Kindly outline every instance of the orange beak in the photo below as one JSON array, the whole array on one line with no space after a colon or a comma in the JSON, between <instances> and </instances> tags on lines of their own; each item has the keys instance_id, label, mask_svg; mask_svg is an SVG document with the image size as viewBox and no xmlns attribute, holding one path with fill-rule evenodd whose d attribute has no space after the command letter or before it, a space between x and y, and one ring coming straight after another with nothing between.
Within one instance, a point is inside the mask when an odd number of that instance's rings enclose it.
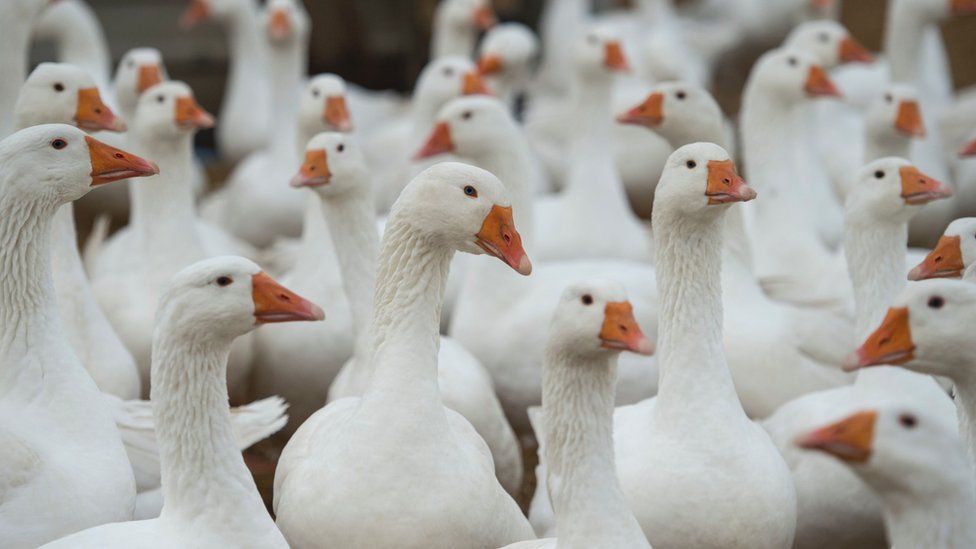
<instances>
[{"instance_id":1,"label":"orange beak","mask_svg":"<svg viewBox=\"0 0 976 549\"><path fill-rule=\"evenodd\" d=\"M484 31L489 29L494 26L497 22L495 15L491 8L488 4L483 4L477 7L473 15L473 19L474 23L480 30Z\"/></svg>"},{"instance_id":2,"label":"orange beak","mask_svg":"<svg viewBox=\"0 0 976 549\"><path fill-rule=\"evenodd\" d=\"M902 183L902 191L901 196L908 205L923 205L935 200L950 197L953 193L950 187L930 177L923 174L913 166L904 166L899 170Z\"/></svg>"},{"instance_id":3,"label":"orange beak","mask_svg":"<svg viewBox=\"0 0 976 549\"><path fill-rule=\"evenodd\" d=\"M966 15L976 13L976 1L972 0L950 0L950 8L953 15Z\"/></svg>"},{"instance_id":4,"label":"orange beak","mask_svg":"<svg viewBox=\"0 0 976 549\"><path fill-rule=\"evenodd\" d=\"M812 97L841 97L839 92L824 70L818 65L813 65L809 68L807 79L804 86L805 93Z\"/></svg>"},{"instance_id":5,"label":"orange beak","mask_svg":"<svg viewBox=\"0 0 976 549\"><path fill-rule=\"evenodd\" d=\"M617 117L618 123L638 125L653 128L660 125L664 120L663 109L664 95L659 92L654 92L647 97L644 102Z\"/></svg>"},{"instance_id":6,"label":"orange beak","mask_svg":"<svg viewBox=\"0 0 976 549\"><path fill-rule=\"evenodd\" d=\"M305 151L305 159L298 173L290 180L290 185L295 188L306 187L316 187L325 185L329 183L332 175L327 162L327 152L323 149Z\"/></svg>"},{"instance_id":7,"label":"orange beak","mask_svg":"<svg viewBox=\"0 0 976 549\"><path fill-rule=\"evenodd\" d=\"M502 71L503 67L503 63L501 57L496 54L486 54L481 56L478 62L478 71L482 76L495 74Z\"/></svg>"},{"instance_id":8,"label":"orange beak","mask_svg":"<svg viewBox=\"0 0 976 549\"><path fill-rule=\"evenodd\" d=\"M270 37L275 40L283 40L291 33L292 27L291 19L289 14L285 9L278 8L271 12L268 24L268 32Z\"/></svg>"},{"instance_id":9,"label":"orange beak","mask_svg":"<svg viewBox=\"0 0 976 549\"><path fill-rule=\"evenodd\" d=\"M350 116L346 101L344 96L331 96L326 99L325 109L323 115L324 119L327 123L341 132L348 132L352 130L352 125Z\"/></svg>"},{"instance_id":10,"label":"orange beak","mask_svg":"<svg viewBox=\"0 0 976 549\"><path fill-rule=\"evenodd\" d=\"M77 98L77 105L74 120L78 127L90 131L97 131L102 130L120 132L126 130L126 125L111 109L102 102L98 89L94 88L78 89Z\"/></svg>"},{"instance_id":11,"label":"orange beak","mask_svg":"<svg viewBox=\"0 0 976 549\"><path fill-rule=\"evenodd\" d=\"M413 157L418 160L439 154L448 153L453 151L455 147L452 139L449 125L445 121L440 121L435 126L426 142L420 151Z\"/></svg>"},{"instance_id":12,"label":"orange beak","mask_svg":"<svg viewBox=\"0 0 976 549\"><path fill-rule=\"evenodd\" d=\"M926 256L924 260L910 271L908 279L914 281L924 280L934 278L961 278L966 267L963 261L960 243L960 235L953 236L943 235L939 240L935 248Z\"/></svg>"},{"instance_id":13,"label":"orange beak","mask_svg":"<svg viewBox=\"0 0 976 549\"><path fill-rule=\"evenodd\" d=\"M180 19L180 26L185 30L193 28L210 17L210 8L209 3L205 0L192 0L191 3L183 13Z\"/></svg>"},{"instance_id":14,"label":"orange beak","mask_svg":"<svg viewBox=\"0 0 976 549\"><path fill-rule=\"evenodd\" d=\"M608 302L605 307L605 313L604 322L600 332L601 346L606 349L621 350L627 350L644 355L652 355L654 347L652 342L645 337L635 319L631 303L627 301L620 302Z\"/></svg>"},{"instance_id":15,"label":"orange beak","mask_svg":"<svg viewBox=\"0 0 976 549\"><path fill-rule=\"evenodd\" d=\"M754 199L757 195L736 172L734 164L731 160L718 161L714 160L708 162L708 173L706 190L705 194L708 198L709 205L737 202L745 202Z\"/></svg>"},{"instance_id":16,"label":"orange beak","mask_svg":"<svg viewBox=\"0 0 976 549\"><path fill-rule=\"evenodd\" d=\"M608 41L604 47L604 65L612 71L624 72L629 71L629 65L621 45L618 41Z\"/></svg>"},{"instance_id":17,"label":"orange beak","mask_svg":"<svg viewBox=\"0 0 976 549\"><path fill-rule=\"evenodd\" d=\"M811 6L817 10L822 11L826 11L830 9L833 3L833 0L810 0Z\"/></svg>"},{"instance_id":18,"label":"orange beak","mask_svg":"<svg viewBox=\"0 0 976 549\"><path fill-rule=\"evenodd\" d=\"M476 72L468 72L463 77L462 88L461 95L491 95L491 91L489 90L481 76Z\"/></svg>"},{"instance_id":19,"label":"orange beak","mask_svg":"<svg viewBox=\"0 0 976 549\"><path fill-rule=\"evenodd\" d=\"M90 160L92 168L90 175L92 180L91 187L129 178L151 176L159 173L159 168L155 163L110 146L90 136L86 136L85 139L89 149Z\"/></svg>"},{"instance_id":20,"label":"orange beak","mask_svg":"<svg viewBox=\"0 0 976 549\"><path fill-rule=\"evenodd\" d=\"M865 463L871 456L875 422L877 417L877 411L870 410L856 413L844 419L816 430L797 439L796 444L803 448L822 451L830 454L846 462Z\"/></svg>"},{"instance_id":21,"label":"orange beak","mask_svg":"<svg viewBox=\"0 0 976 549\"><path fill-rule=\"evenodd\" d=\"M909 323L909 313L907 307L889 308L882 323L865 341L860 347L845 359L843 369L849 372L868 366L901 364L911 361L914 357L915 346L912 340Z\"/></svg>"},{"instance_id":22,"label":"orange beak","mask_svg":"<svg viewBox=\"0 0 976 549\"><path fill-rule=\"evenodd\" d=\"M264 272L260 272L252 276L252 297L254 305L254 315L257 323L262 324L295 321L319 321L324 319L324 312L320 307L301 297L282 286Z\"/></svg>"},{"instance_id":23,"label":"orange beak","mask_svg":"<svg viewBox=\"0 0 976 549\"><path fill-rule=\"evenodd\" d=\"M900 101L895 123L895 128L904 135L915 137L924 137L926 133L918 102L914 100Z\"/></svg>"},{"instance_id":24,"label":"orange beak","mask_svg":"<svg viewBox=\"0 0 976 549\"><path fill-rule=\"evenodd\" d=\"M137 91L140 94L153 86L162 82L162 79L160 67L156 64L149 65L143 65L139 67L139 70L137 82Z\"/></svg>"},{"instance_id":25,"label":"orange beak","mask_svg":"<svg viewBox=\"0 0 976 549\"><path fill-rule=\"evenodd\" d=\"M868 63L873 62L874 58L872 54L861 44L851 36L847 36L840 42L839 49L839 57L842 62L861 62Z\"/></svg>"},{"instance_id":26,"label":"orange beak","mask_svg":"<svg viewBox=\"0 0 976 549\"><path fill-rule=\"evenodd\" d=\"M529 275L532 270L532 265L522 245L520 236L515 227L511 207L502 207L498 205L494 205L485 218L479 231L475 236L477 245L483 249L487 254L500 259L522 275Z\"/></svg>"},{"instance_id":27,"label":"orange beak","mask_svg":"<svg viewBox=\"0 0 976 549\"><path fill-rule=\"evenodd\" d=\"M185 129L191 129L195 130L206 129L213 127L215 122L214 117L206 111L197 103L193 97L186 96L177 98L175 108L175 120L178 127Z\"/></svg>"},{"instance_id":28,"label":"orange beak","mask_svg":"<svg viewBox=\"0 0 976 549\"><path fill-rule=\"evenodd\" d=\"M976 138L962 147L959 152L959 156L963 157L976 156Z\"/></svg>"}]
</instances>

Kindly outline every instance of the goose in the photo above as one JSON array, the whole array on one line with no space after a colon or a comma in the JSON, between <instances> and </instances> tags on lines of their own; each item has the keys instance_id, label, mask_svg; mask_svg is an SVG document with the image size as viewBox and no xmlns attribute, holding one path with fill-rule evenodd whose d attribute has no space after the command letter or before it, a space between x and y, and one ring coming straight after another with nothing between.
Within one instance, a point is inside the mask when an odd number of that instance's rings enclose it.
<instances>
[{"instance_id":1,"label":"goose","mask_svg":"<svg viewBox=\"0 0 976 549\"><path fill-rule=\"evenodd\" d=\"M955 428L955 414L951 400L932 378L891 368L879 368L859 373L853 385L808 394L783 405L763 423L790 466L798 494L798 517L795 547L886 547L879 504L862 482L840 465L822 456L800 452L792 442L798 435L860 409L890 403L923 407ZM884 158L869 163L859 170L846 200L844 249L854 291L856 311L855 337L860 338L875 325L890 301L905 283L904 262L908 222L925 202L944 197L951 192L948 187L924 175L905 159Z\"/></svg>"},{"instance_id":2,"label":"goose","mask_svg":"<svg viewBox=\"0 0 976 549\"><path fill-rule=\"evenodd\" d=\"M473 546L496 547L535 537L527 520L495 478L489 449L463 416L443 407L436 380L440 302L443 296L450 260L455 251L496 256L522 275L532 271L514 224L509 199L499 179L484 170L455 162L443 162L426 169L406 186L390 213L379 254L373 316L370 329L374 374L364 396L338 399L317 412L298 429L281 454L275 476L274 505L278 525L290 544L300 546L442 547ZM396 514L398 520L375 520Z\"/></svg>"},{"instance_id":3,"label":"goose","mask_svg":"<svg viewBox=\"0 0 976 549\"><path fill-rule=\"evenodd\" d=\"M914 281L936 278L962 278L966 269L976 262L976 246L973 241L976 236L976 218L968 217L954 220L948 225L932 251L917 265L909 272L908 279Z\"/></svg>"},{"instance_id":4,"label":"goose","mask_svg":"<svg viewBox=\"0 0 976 549\"><path fill-rule=\"evenodd\" d=\"M53 0L10 0L0 4L0 30L7 41L0 58L0 72L6 76L0 81L0 137L6 137L14 128L14 109L22 84L28 73L28 57L32 24Z\"/></svg>"},{"instance_id":5,"label":"goose","mask_svg":"<svg viewBox=\"0 0 976 549\"><path fill-rule=\"evenodd\" d=\"M317 321L325 318L322 309L280 285L250 261L240 257L226 256L203 260L178 272L161 296L153 346L153 404L162 470L164 505L159 519L101 525L72 535L45 546L50 548L163 547L288 547L266 509L236 444L227 405L226 372L231 341L263 324L296 321Z\"/></svg>"},{"instance_id":6,"label":"goose","mask_svg":"<svg viewBox=\"0 0 976 549\"><path fill-rule=\"evenodd\" d=\"M973 478L956 433L946 427L944 423L921 409L892 406L887 406L858 411L842 419L799 437L796 444L803 448L825 454L838 461L870 487L881 500L888 540L887 547L939 547L949 549L962 549L976 545L976 528L971 520L976 513Z\"/></svg>"},{"instance_id":7,"label":"goose","mask_svg":"<svg viewBox=\"0 0 976 549\"><path fill-rule=\"evenodd\" d=\"M739 403L722 349L722 310L720 272L724 214L730 203L752 200L757 195L737 174L726 150L712 143L696 143L680 147L670 156L656 191L653 213L657 278L660 300L658 335L659 385L658 396L614 410L614 442L618 477L630 506L652 546L739 547L789 547L794 537L796 498L789 471L767 434L747 417ZM701 520L705 516L730 519Z\"/></svg>"},{"instance_id":8,"label":"goose","mask_svg":"<svg viewBox=\"0 0 976 549\"><path fill-rule=\"evenodd\" d=\"M182 82L170 81L151 87L140 97L129 138L136 150L150 152L164 168L162 174L132 189L132 217L127 229L112 236L92 260L91 283L99 304L137 362L142 383L142 395L148 397L152 334L156 300L166 281L185 266L213 254L204 242L194 209L191 178L192 141L195 131L213 126L214 118L197 104L189 87ZM230 391L236 403L243 400L252 352L250 338L236 341L229 371Z\"/></svg>"},{"instance_id":9,"label":"goose","mask_svg":"<svg viewBox=\"0 0 976 549\"><path fill-rule=\"evenodd\" d=\"M555 197L541 200L536 205L536 225L547 229L536 231L536 247L540 260L595 259L622 259L634 261L650 261L652 246L648 231L631 210L614 161L610 141L612 119L610 102L615 73L626 69L627 62L620 44L613 35L600 28L593 28L576 46L576 68L579 79L578 96L573 120L572 135L568 146L569 158L564 191Z\"/></svg>"},{"instance_id":10,"label":"goose","mask_svg":"<svg viewBox=\"0 0 976 549\"><path fill-rule=\"evenodd\" d=\"M524 93L535 61L539 52L538 38L530 28L520 23L506 22L495 26L488 30L479 47L478 58L478 69L481 75L485 77L489 88L512 109L513 113L517 112L517 101L520 95Z\"/></svg>"},{"instance_id":11,"label":"goose","mask_svg":"<svg viewBox=\"0 0 976 549\"><path fill-rule=\"evenodd\" d=\"M109 146L66 124L48 124L25 128L0 141L0 165L4 166L0 188L0 237L6 244L0 247L0 263L4 274L0 287L4 320L0 326L0 376L4 390L0 397L0 457L5 473L0 479L0 531L4 532L4 544L13 547L33 547L93 525L130 519L135 501L135 481L109 406L71 348L60 322L50 264L52 223L59 207L87 193L92 187L127 177L149 176L159 171L153 163Z\"/></svg>"},{"instance_id":12,"label":"goose","mask_svg":"<svg viewBox=\"0 0 976 549\"><path fill-rule=\"evenodd\" d=\"M88 280L78 248L72 204L66 204L58 210L53 222L54 229L52 263L53 278L62 325L73 349L100 390L126 400L138 398L140 387L139 374L134 360L98 306ZM25 82L15 109L16 125L21 128L48 123L72 124L87 130L121 131L126 126L103 101L93 79L81 68L68 64L42 63L35 68Z\"/></svg>"},{"instance_id":13,"label":"goose","mask_svg":"<svg viewBox=\"0 0 976 549\"><path fill-rule=\"evenodd\" d=\"M614 471L613 438L613 414L615 387L616 358L622 350L651 355L654 346L641 332L622 286L615 282L599 280L573 284L563 292L556 309L546 345L546 357L543 363L543 412L547 443L545 451L552 487L551 496L559 521L559 538L515 543L505 549L577 547L651 548L627 504Z\"/></svg>"},{"instance_id":14,"label":"goose","mask_svg":"<svg viewBox=\"0 0 976 549\"><path fill-rule=\"evenodd\" d=\"M459 56L471 58L474 53L477 36L479 31L485 31L492 27L497 21L488 0L442 0L436 7L433 18L433 29L430 50L432 59L448 56Z\"/></svg>"},{"instance_id":15,"label":"goose","mask_svg":"<svg viewBox=\"0 0 976 549\"><path fill-rule=\"evenodd\" d=\"M216 138L221 157L233 163L267 146L271 125L271 81L269 73L267 45L261 34L258 2L254 0L192 0L181 18L181 26L185 29L193 28L205 20L212 20L226 28L228 42L228 77L218 117L221 123L217 128Z\"/></svg>"},{"instance_id":16,"label":"goose","mask_svg":"<svg viewBox=\"0 0 976 549\"><path fill-rule=\"evenodd\" d=\"M74 65L83 69L94 79L99 89L107 92L109 88L111 69L111 56L107 40L101 25L91 7L84 0L58 0L50 5L36 22L33 30L35 40L39 38L53 40L56 46L58 62Z\"/></svg>"},{"instance_id":17,"label":"goose","mask_svg":"<svg viewBox=\"0 0 976 549\"><path fill-rule=\"evenodd\" d=\"M492 376L499 398L516 432L523 435L531 435L526 409L541 402L541 365L551 312L559 300L561 289L585 277L613 277L625 284L632 298L641 324L653 330L656 325L656 296L653 267L638 262L585 260L545 263L537 266L531 277L514 280L502 265L489 265L468 269L459 282L458 298L447 332L479 359ZM531 248L534 241L533 180L539 177L525 138L511 114L499 100L483 96L455 98L441 109L430 138L423 148L424 154L450 152L500 177L511 197L519 224L529 227L522 235ZM656 390L655 362L653 358L627 354L620 358L616 398L623 403L635 402L654 394ZM486 332L485 325L495 327Z\"/></svg>"},{"instance_id":18,"label":"goose","mask_svg":"<svg viewBox=\"0 0 976 549\"><path fill-rule=\"evenodd\" d=\"M295 143L297 108L304 83L311 20L301 3L294 0L274 0L266 6L261 18L261 24L267 36L270 68L272 109L268 148L251 154L238 164L221 190L207 198L201 205L201 217L217 224L236 236L259 248L266 247L279 236L298 237L301 231L302 194L287 192L286 186L291 170L300 160L298 152L309 136Z\"/></svg>"},{"instance_id":19,"label":"goose","mask_svg":"<svg viewBox=\"0 0 976 549\"><path fill-rule=\"evenodd\" d=\"M766 417L782 404L805 393L846 384L850 381L837 366L844 355L829 353L830 348L849 338L843 317L828 312L818 315L774 301L765 295L753 272L747 220L743 211L733 210L726 215L726 230L728 234L723 246L723 338L728 365L741 403L748 416L754 418ZM675 149L697 141L711 142L727 148L729 138L720 107L705 89L687 82L670 82L653 87L643 102L618 116L617 121L646 127L661 135Z\"/></svg>"}]
</instances>

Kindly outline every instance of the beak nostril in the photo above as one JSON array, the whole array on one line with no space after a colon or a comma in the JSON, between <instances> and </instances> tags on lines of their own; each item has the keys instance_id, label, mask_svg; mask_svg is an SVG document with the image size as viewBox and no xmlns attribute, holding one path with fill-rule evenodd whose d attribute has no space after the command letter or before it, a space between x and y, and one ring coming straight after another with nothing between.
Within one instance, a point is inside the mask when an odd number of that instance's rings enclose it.
<instances>
[{"instance_id":1,"label":"beak nostril","mask_svg":"<svg viewBox=\"0 0 976 549\"><path fill-rule=\"evenodd\" d=\"M286 294L279 294L279 298L282 300L287 302L290 301L290 296L289 296Z\"/></svg>"},{"instance_id":2,"label":"beak nostril","mask_svg":"<svg viewBox=\"0 0 976 549\"><path fill-rule=\"evenodd\" d=\"M730 185L731 182L729 178L724 178L723 181L726 185Z\"/></svg>"},{"instance_id":3,"label":"beak nostril","mask_svg":"<svg viewBox=\"0 0 976 549\"><path fill-rule=\"evenodd\" d=\"M622 330L621 331L625 333L629 331L628 330L627 326L623 325L621 325L618 327Z\"/></svg>"},{"instance_id":4,"label":"beak nostril","mask_svg":"<svg viewBox=\"0 0 976 549\"><path fill-rule=\"evenodd\" d=\"M937 256L934 260L934 262L938 263L942 261L943 260L942 256Z\"/></svg>"},{"instance_id":5,"label":"beak nostril","mask_svg":"<svg viewBox=\"0 0 976 549\"><path fill-rule=\"evenodd\" d=\"M114 154L114 157L118 159L123 159L124 157L125 156L121 153L118 153L118 152Z\"/></svg>"},{"instance_id":6,"label":"beak nostril","mask_svg":"<svg viewBox=\"0 0 976 549\"><path fill-rule=\"evenodd\" d=\"M102 110L99 108L97 108L93 111L97 114L102 114Z\"/></svg>"}]
</instances>

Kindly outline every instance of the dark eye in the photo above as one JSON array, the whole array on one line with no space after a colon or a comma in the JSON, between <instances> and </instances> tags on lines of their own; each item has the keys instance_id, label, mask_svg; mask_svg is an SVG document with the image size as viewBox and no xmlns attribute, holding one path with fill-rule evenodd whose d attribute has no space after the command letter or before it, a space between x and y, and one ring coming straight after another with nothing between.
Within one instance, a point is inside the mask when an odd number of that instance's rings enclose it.
<instances>
[{"instance_id":1,"label":"dark eye","mask_svg":"<svg viewBox=\"0 0 976 549\"><path fill-rule=\"evenodd\" d=\"M161 104L162 103L164 103L165 99L165 97L161 95L160 95L158 96L157 97L157 102Z\"/></svg>"},{"instance_id":2,"label":"dark eye","mask_svg":"<svg viewBox=\"0 0 976 549\"><path fill-rule=\"evenodd\" d=\"M918 421L915 415L908 413L902 413L898 419L900 424L905 427L910 429L915 427L917 425Z\"/></svg>"},{"instance_id":3,"label":"dark eye","mask_svg":"<svg viewBox=\"0 0 976 549\"><path fill-rule=\"evenodd\" d=\"M56 83L52 86L56 92L60 92L64 91L65 87L62 83Z\"/></svg>"},{"instance_id":4,"label":"dark eye","mask_svg":"<svg viewBox=\"0 0 976 549\"><path fill-rule=\"evenodd\" d=\"M697 165L697 163L693 160L688 160L686 163L687 168L690 169L694 169Z\"/></svg>"},{"instance_id":5,"label":"dark eye","mask_svg":"<svg viewBox=\"0 0 976 549\"><path fill-rule=\"evenodd\" d=\"M466 111L462 113L462 118L466 120L470 120L473 116L473 112L471 111Z\"/></svg>"},{"instance_id":6,"label":"dark eye","mask_svg":"<svg viewBox=\"0 0 976 549\"><path fill-rule=\"evenodd\" d=\"M939 309L943 307L945 303L945 299L940 296L933 296L929 298L927 305L931 308L935 309Z\"/></svg>"},{"instance_id":7,"label":"dark eye","mask_svg":"<svg viewBox=\"0 0 976 549\"><path fill-rule=\"evenodd\" d=\"M318 98L320 95L320 91L317 89L313 89L312 92L313 97Z\"/></svg>"},{"instance_id":8,"label":"dark eye","mask_svg":"<svg viewBox=\"0 0 976 549\"><path fill-rule=\"evenodd\" d=\"M477 197L478 195L477 191L473 186L469 185L468 185L464 187L464 192L467 196L472 197Z\"/></svg>"},{"instance_id":9,"label":"dark eye","mask_svg":"<svg viewBox=\"0 0 976 549\"><path fill-rule=\"evenodd\" d=\"M131 69L135 67L135 63L133 59L132 61L131 59L127 61L126 66Z\"/></svg>"},{"instance_id":10,"label":"dark eye","mask_svg":"<svg viewBox=\"0 0 976 549\"><path fill-rule=\"evenodd\" d=\"M829 40L829 35L825 32L819 34L819 40L824 43L827 43Z\"/></svg>"},{"instance_id":11,"label":"dark eye","mask_svg":"<svg viewBox=\"0 0 976 549\"><path fill-rule=\"evenodd\" d=\"M581 298L581 302L585 305L591 305L593 302L593 297L589 294L584 294Z\"/></svg>"},{"instance_id":12,"label":"dark eye","mask_svg":"<svg viewBox=\"0 0 976 549\"><path fill-rule=\"evenodd\" d=\"M677 99L682 100L684 100L686 97L686 93L683 91L677 91L675 95Z\"/></svg>"},{"instance_id":13,"label":"dark eye","mask_svg":"<svg viewBox=\"0 0 976 549\"><path fill-rule=\"evenodd\" d=\"M216 279L216 282L219 286L224 287L228 286L233 283L233 279L231 277L227 276L221 276Z\"/></svg>"},{"instance_id":14,"label":"dark eye","mask_svg":"<svg viewBox=\"0 0 976 549\"><path fill-rule=\"evenodd\" d=\"M798 62L797 58L793 57L789 57L788 60L789 65L792 66L797 66Z\"/></svg>"},{"instance_id":15,"label":"dark eye","mask_svg":"<svg viewBox=\"0 0 976 549\"><path fill-rule=\"evenodd\" d=\"M448 67L447 67L442 70L443 75L448 76L448 77L453 76L454 72L452 68Z\"/></svg>"},{"instance_id":16,"label":"dark eye","mask_svg":"<svg viewBox=\"0 0 976 549\"><path fill-rule=\"evenodd\" d=\"M884 98L887 103L891 103L893 101L893 97L892 94L888 93L887 92L884 96Z\"/></svg>"},{"instance_id":17,"label":"dark eye","mask_svg":"<svg viewBox=\"0 0 976 549\"><path fill-rule=\"evenodd\" d=\"M66 140L62 138L56 138L51 141L51 145L54 149L59 150L64 149L68 144Z\"/></svg>"},{"instance_id":18,"label":"dark eye","mask_svg":"<svg viewBox=\"0 0 976 549\"><path fill-rule=\"evenodd\" d=\"M340 143L337 147L336 150L341 153L342 152L345 150L345 145Z\"/></svg>"},{"instance_id":19,"label":"dark eye","mask_svg":"<svg viewBox=\"0 0 976 549\"><path fill-rule=\"evenodd\" d=\"M874 176L876 179L880 179L884 178L885 174L886 173L882 170L878 170L874 172Z\"/></svg>"}]
</instances>

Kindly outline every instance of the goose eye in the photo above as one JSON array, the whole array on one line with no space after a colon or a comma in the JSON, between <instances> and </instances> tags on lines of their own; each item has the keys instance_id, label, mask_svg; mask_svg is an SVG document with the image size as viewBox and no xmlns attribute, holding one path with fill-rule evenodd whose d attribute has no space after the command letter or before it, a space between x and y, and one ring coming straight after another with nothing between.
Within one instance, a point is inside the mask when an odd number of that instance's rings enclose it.
<instances>
[{"instance_id":1,"label":"goose eye","mask_svg":"<svg viewBox=\"0 0 976 549\"><path fill-rule=\"evenodd\" d=\"M939 309L943 307L945 302L941 296L932 296L928 301L928 307L935 309Z\"/></svg>"},{"instance_id":2,"label":"goose eye","mask_svg":"<svg viewBox=\"0 0 976 549\"><path fill-rule=\"evenodd\" d=\"M133 59L132 61L131 59L127 61L126 66L131 69L135 67L135 63Z\"/></svg>"},{"instance_id":3,"label":"goose eye","mask_svg":"<svg viewBox=\"0 0 976 549\"><path fill-rule=\"evenodd\" d=\"M585 305L591 305L593 302L593 297L589 294L584 294L581 298L581 302Z\"/></svg>"},{"instance_id":4,"label":"goose eye","mask_svg":"<svg viewBox=\"0 0 976 549\"><path fill-rule=\"evenodd\" d=\"M918 421L915 415L908 413L902 413L898 419L900 424L905 427L910 429L915 427L917 425Z\"/></svg>"},{"instance_id":5,"label":"goose eye","mask_svg":"<svg viewBox=\"0 0 976 549\"><path fill-rule=\"evenodd\" d=\"M338 153L339 152L342 153L345 149L345 145L343 144L339 144L336 149Z\"/></svg>"},{"instance_id":6,"label":"goose eye","mask_svg":"<svg viewBox=\"0 0 976 549\"><path fill-rule=\"evenodd\" d=\"M884 97L884 98L887 103L891 103L893 101L893 97L892 94L888 93L886 93Z\"/></svg>"},{"instance_id":7,"label":"goose eye","mask_svg":"<svg viewBox=\"0 0 976 549\"><path fill-rule=\"evenodd\" d=\"M788 59L788 63L789 65L794 67L797 66L798 61L797 58L793 57L789 57Z\"/></svg>"},{"instance_id":8,"label":"goose eye","mask_svg":"<svg viewBox=\"0 0 976 549\"><path fill-rule=\"evenodd\" d=\"M693 160L688 160L686 163L687 168L690 169L694 169L697 165L697 163Z\"/></svg>"},{"instance_id":9,"label":"goose eye","mask_svg":"<svg viewBox=\"0 0 976 549\"><path fill-rule=\"evenodd\" d=\"M165 99L165 97L161 95L157 96L157 102L161 104L164 103Z\"/></svg>"},{"instance_id":10,"label":"goose eye","mask_svg":"<svg viewBox=\"0 0 976 549\"><path fill-rule=\"evenodd\" d=\"M313 89L312 92L313 97L318 98L320 95L320 91L317 89Z\"/></svg>"},{"instance_id":11,"label":"goose eye","mask_svg":"<svg viewBox=\"0 0 976 549\"><path fill-rule=\"evenodd\" d=\"M216 282L219 286L224 287L228 286L233 283L233 279L231 277L227 276L221 276L216 279Z\"/></svg>"},{"instance_id":12,"label":"goose eye","mask_svg":"<svg viewBox=\"0 0 976 549\"><path fill-rule=\"evenodd\" d=\"M880 179L884 178L885 174L886 173L882 170L878 170L874 172L874 176L876 179Z\"/></svg>"},{"instance_id":13,"label":"goose eye","mask_svg":"<svg viewBox=\"0 0 976 549\"><path fill-rule=\"evenodd\" d=\"M473 116L473 112L471 111L466 111L462 113L462 118L466 120L470 120Z\"/></svg>"},{"instance_id":14,"label":"goose eye","mask_svg":"<svg viewBox=\"0 0 976 549\"><path fill-rule=\"evenodd\" d=\"M447 67L442 70L443 75L448 76L448 77L453 76L454 72L452 68L448 67Z\"/></svg>"},{"instance_id":15,"label":"goose eye","mask_svg":"<svg viewBox=\"0 0 976 549\"><path fill-rule=\"evenodd\" d=\"M680 100L684 100L686 97L686 93L683 91L678 91L676 94L676 98Z\"/></svg>"},{"instance_id":16,"label":"goose eye","mask_svg":"<svg viewBox=\"0 0 976 549\"><path fill-rule=\"evenodd\" d=\"M827 43L829 40L829 35L825 32L819 34L819 40L824 43Z\"/></svg>"},{"instance_id":17,"label":"goose eye","mask_svg":"<svg viewBox=\"0 0 976 549\"><path fill-rule=\"evenodd\" d=\"M474 187L470 185L465 185L464 190L465 195L470 196L468 197L476 198L478 195L477 191Z\"/></svg>"},{"instance_id":18,"label":"goose eye","mask_svg":"<svg viewBox=\"0 0 976 549\"><path fill-rule=\"evenodd\" d=\"M56 83L52 86L56 92L60 92L64 91L65 87L62 83Z\"/></svg>"},{"instance_id":19,"label":"goose eye","mask_svg":"<svg viewBox=\"0 0 976 549\"><path fill-rule=\"evenodd\" d=\"M51 147L57 150L61 150L65 148L68 144L66 140L62 138L56 138L51 141Z\"/></svg>"}]
</instances>

